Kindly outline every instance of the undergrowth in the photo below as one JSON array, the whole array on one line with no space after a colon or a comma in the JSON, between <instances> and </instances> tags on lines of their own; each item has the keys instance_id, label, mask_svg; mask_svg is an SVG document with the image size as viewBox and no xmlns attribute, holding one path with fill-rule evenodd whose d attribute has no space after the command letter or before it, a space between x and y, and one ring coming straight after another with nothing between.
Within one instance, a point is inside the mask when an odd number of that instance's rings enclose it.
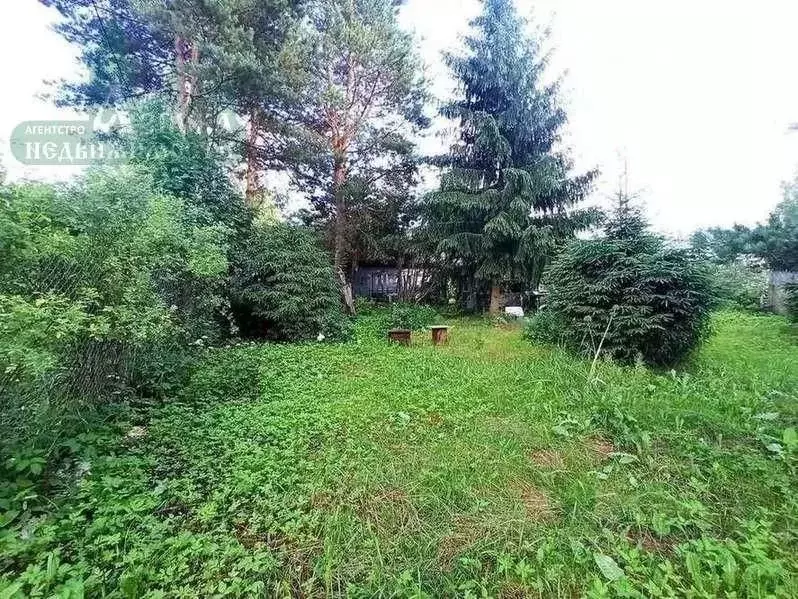
<instances>
[{"instance_id":1,"label":"undergrowth","mask_svg":"<svg viewBox=\"0 0 798 599\"><path fill-rule=\"evenodd\" d=\"M454 321L449 346L435 348L423 334L408 349L365 334L345 344L255 345L210 350L184 390L165 404L108 407L105 424L61 441L48 464L36 451L5 462L0 496L0 596L5 597L587 597L792 597L797 596L798 466L798 342L783 318L724 313L714 319L715 334L684 371L659 374L643 368L591 363L522 340L518 331L474 320Z\"/></svg>"}]
</instances>

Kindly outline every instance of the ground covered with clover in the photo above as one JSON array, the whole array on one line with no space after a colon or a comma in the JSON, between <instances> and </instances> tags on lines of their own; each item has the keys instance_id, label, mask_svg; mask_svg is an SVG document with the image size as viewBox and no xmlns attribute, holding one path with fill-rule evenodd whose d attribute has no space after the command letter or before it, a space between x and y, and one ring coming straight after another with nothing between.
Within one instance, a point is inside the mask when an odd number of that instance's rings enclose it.
<instances>
[{"instance_id":1,"label":"ground covered with clover","mask_svg":"<svg viewBox=\"0 0 798 599\"><path fill-rule=\"evenodd\" d=\"M207 351L186 388L165 403L138 403L107 410L105 423L77 437L62 439L66 458L44 487L27 488L17 480L17 492L30 494L25 511L4 515L0 547L5 596L170 597L669 597L790 597L798 595L798 438L798 341L783 319L723 312L713 321L714 335L684 369L671 373L599 362L591 375L591 362L524 341L519 330L475 319L455 321L448 347L435 348L421 331L410 348L389 345L365 317L359 321L354 341L338 344L249 344Z\"/></svg>"}]
</instances>

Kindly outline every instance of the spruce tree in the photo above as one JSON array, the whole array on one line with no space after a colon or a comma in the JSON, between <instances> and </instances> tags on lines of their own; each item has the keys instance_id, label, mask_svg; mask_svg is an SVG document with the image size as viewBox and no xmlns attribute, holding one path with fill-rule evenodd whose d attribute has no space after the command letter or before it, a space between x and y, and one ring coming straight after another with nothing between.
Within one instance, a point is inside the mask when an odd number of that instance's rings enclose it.
<instances>
[{"instance_id":1,"label":"spruce tree","mask_svg":"<svg viewBox=\"0 0 798 599\"><path fill-rule=\"evenodd\" d=\"M709 319L714 302L711 278L705 262L697 258L692 251L676 246L648 231L648 223L623 183L616 194L614 210L605 218L603 238L571 241L558 255L547 272L545 280L549 293L546 309L533 318L527 332L534 341L562 342L566 347L591 357L605 355L626 363L640 361L657 366L673 366L684 360L707 334Z\"/></svg>"},{"instance_id":2,"label":"spruce tree","mask_svg":"<svg viewBox=\"0 0 798 599\"><path fill-rule=\"evenodd\" d=\"M472 22L472 33L465 40L466 54L448 54L445 60L460 84L460 97L444 106L442 115L459 123L459 138L447 155L435 161L444 169L440 189L426 199L427 234L440 240L437 249L455 269L463 294L470 293L470 307L475 307L475 289L489 282L491 289L491 313L498 312L502 288L512 285L536 288L546 262L556 243L595 222L596 211L575 208L587 193L596 174L595 170L574 177L569 156L557 149L567 117L559 102L559 82L545 83L546 57L537 38L526 33L527 24L517 13L511 0L485 0L482 14Z\"/></svg>"}]
</instances>

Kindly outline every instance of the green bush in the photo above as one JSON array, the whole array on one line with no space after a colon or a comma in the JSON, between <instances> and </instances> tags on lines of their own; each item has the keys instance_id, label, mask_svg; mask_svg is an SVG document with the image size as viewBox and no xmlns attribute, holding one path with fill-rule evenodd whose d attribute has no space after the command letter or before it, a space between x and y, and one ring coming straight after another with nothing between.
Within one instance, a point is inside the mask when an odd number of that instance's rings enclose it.
<instances>
[{"instance_id":1,"label":"green bush","mask_svg":"<svg viewBox=\"0 0 798 599\"><path fill-rule=\"evenodd\" d=\"M348 334L349 322L342 310L340 294L329 258L319 245L311 232L305 229L284 224L277 224L266 227L253 227L249 235L233 255L231 290L231 304L234 316L242 335L251 338L261 338L280 341L316 340L321 335L326 339L340 339Z\"/></svg>"},{"instance_id":2,"label":"green bush","mask_svg":"<svg viewBox=\"0 0 798 599\"><path fill-rule=\"evenodd\" d=\"M4 440L35 439L64 424L70 415L81 420L81 408L117 397L123 389L141 383L149 393L168 391L160 385L181 369L161 370L165 348L180 347L215 334L214 314L222 304L221 286L227 270L225 242L228 232L224 227L198 224L181 200L154 191L151 179L135 167L91 172L69 188L27 183L0 189L0 226L6 258L0 264L0 400L4 414ZM157 346L158 359L148 358Z\"/></svg>"},{"instance_id":3,"label":"green bush","mask_svg":"<svg viewBox=\"0 0 798 599\"><path fill-rule=\"evenodd\" d=\"M532 317L527 319L524 327L523 334L525 338L535 343L555 345L560 343L564 334L565 324L557 314L547 309L537 311Z\"/></svg>"},{"instance_id":4,"label":"green bush","mask_svg":"<svg viewBox=\"0 0 798 599\"><path fill-rule=\"evenodd\" d=\"M798 284L788 284L785 288L785 295L786 293L785 302L788 315L791 320L798 322Z\"/></svg>"},{"instance_id":5,"label":"green bush","mask_svg":"<svg viewBox=\"0 0 798 599\"><path fill-rule=\"evenodd\" d=\"M384 318L383 322L386 329L398 328L402 329L419 330L434 324L440 321L440 317L436 310L430 306L403 302L397 302L391 304L387 313Z\"/></svg>"},{"instance_id":6,"label":"green bush","mask_svg":"<svg viewBox=\"0 0 798 599\"><path fill-rule=\"evenodd\" d=\"M752 311L758 311L761 307L762 296L767 292L767 273L762 269L739 261L727 264L714 264L710 266L710 272L712 277L714 292L717 299L721 306L728 308L733 308Z\"/></svg>"},{"instance_id":7,"label":"green bush","mask_svg":"<svg viewBox=\"0 0 798 599\"><path fill-rule=\"evenodd\" d=\"M670 246L662 239L647 233L645 223L639 215L623 205L614 217L608 220L605 238L592 240L577 240L568 245L551 266L546 281L549 292L547 309L564 323L562 340L571 349L591 355L599 350L617 360L628 363L640 360L652 365L669 366L677 363L696 347L707 331L713 301L712 284L707 268L688 251Z\"/></svg>"}]
</instances>

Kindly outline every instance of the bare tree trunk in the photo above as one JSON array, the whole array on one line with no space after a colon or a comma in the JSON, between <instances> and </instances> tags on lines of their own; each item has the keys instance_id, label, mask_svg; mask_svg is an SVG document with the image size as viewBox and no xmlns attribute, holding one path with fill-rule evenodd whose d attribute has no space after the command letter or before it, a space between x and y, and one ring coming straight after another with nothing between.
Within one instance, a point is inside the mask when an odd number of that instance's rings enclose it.
<instances>
[{"instance_id":1,"label":"bare tree trunk","mask_svg":"<svg viewBox=\"0 0 798 599\"><path fill-rule=\"evenodd\" d=\"M501 287L498 282L494 281L493 280L491 288L491 294L489 311L490 315L495 316L500 315L501 311L501 302L502 296Z\"/></svg>"},{"instance_id":2,"label":"bare tree trunk","mask_svg":"<svg viewBox=\"0 0 798 599\"><path fill-rule=\"evenodd\" d=\"M258 174L259 170L257 151L260 128L260 123L258 109L253 107L250 114L250 119L248 136L246 148L246 189L245 194L246 202L249 207L254 207L260 190L260 186Z\"/></svg>"},{"instance_id":3,"label":"bare tree trunk","mask_svg":"<svg viewBox=\"0 0 798 599\"><path fill-rule=\"evenodd\" d=\"M334 265L337 271L343 272L343 268L345 259L345 245L347 210L344 194L344 184L346 180L346 163L343 152L335 152L333 176L333 191L335 204L334 227Z\"/></svg>"},{"instance_id":4,"label":"bare tree trunk","mask_svg":"<svg viewBox=\"0 0 798 599\"><path fill-rule=\"evenodd\" d=\"M198 81L194 70L199 59L199 48L190 41L178 35L175 39L175 50L178 90L178 120L183 132L187 129L188 121L193 97L197 92Z\"/></svg>"},{"instance_id":5,"label":"bare tree trunk","mask_svg":"<svg viewBox=\"0 0 798 599\"><path fill-rule=\"evenodd\" d=\"M356 313L355 304L351 284L347 281L342 269L337 269L337 274L343 300L348 313L354 316Z\"/></svg>"}]
</instances>

